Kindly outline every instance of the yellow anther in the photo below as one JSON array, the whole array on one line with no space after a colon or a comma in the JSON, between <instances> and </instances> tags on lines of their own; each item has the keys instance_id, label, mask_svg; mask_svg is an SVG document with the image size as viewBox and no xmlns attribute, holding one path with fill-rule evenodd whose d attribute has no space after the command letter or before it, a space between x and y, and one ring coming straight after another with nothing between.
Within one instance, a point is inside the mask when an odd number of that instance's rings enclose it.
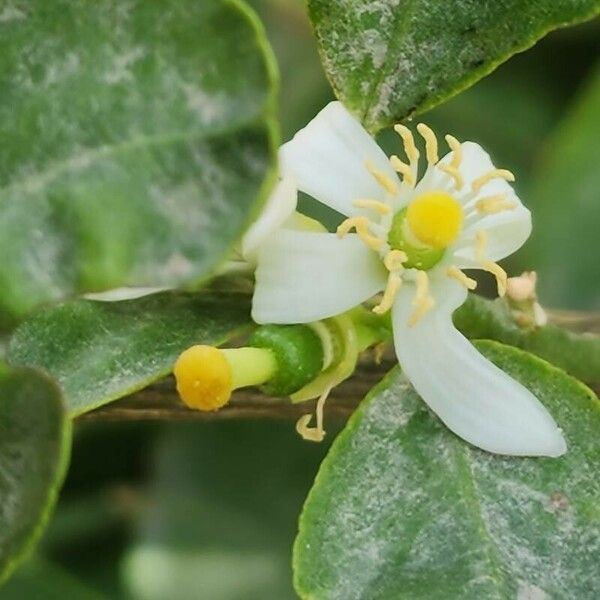
<instances>
[{"instance_id":1,"label":"yellow anther","mask_svg":"<svg viewBox=\"0 0 600 600\"><path fill-rule=\"evenodd\" d=\"M394 125L394 130L399 134L403 141L404 149L407 156L411 164L411 166L416 163L419 159L420 154L415 144L414 138L411 131L405 126L401 124Z\"/></svg>"},{"instance_id":2,"label":"yellow anther","mask_svg":"<svg viewBox=\"0 0 600 600\"><path fill-rule=\"evenodd\" d=\"M509 171L505 169L494 169L489 172L474 180L471 185L472 190L475 194L487 183L494 179L503 179L509 182L513 182L515 179L514 175Z\"/></svg>"},{"instance_id":3,"label":"yellow anther","mask_svg":"<svg viewBox=\"0 0 600 600\"><path fill-rule=\"evenodd\" d=\"M407 206L406 221L412 234L422 243L433 248L444 249L458 237L462 224L463 216L462 207L452 196L444 192L430 192L417 197Z\"/></svg>"},{"instance_id":4,"label":"yellow anther","mask_svg":"<svg viewBox=\"0 0 600 600\"><path fill-rule=\"evenodd\" d=\"M476 202L475 207L478 212L487 214L491 214L501 212L505 210L510 210L516 208L517 203L506 198L505 194L499 194L482 198Z\"/></svg>"},{"instance_id":5,"label":"yellow anther","mask_svg":"<svg viewBox=\"0 0 600 600\"><path fill-rule=\"evenodd\" d=\"M485 231L481 230L476 233L476 258L482 269L492 274L496 278L498 294L501 298L505 295L507 287L507 274L498 264L488 259L485 254L485 250L487 246L487 235Z\"/></svg>"},{"instance_id":6,"label":"yellow anther","mask_svg":"<svg viewBox=\"0 0 600 600\"><path fill-rule=\"evenodd\" d=\"M415 183L415 179L410 166L405 163L396 156L394 155L390 157L390 163L392 167L396 172L400 173L403 177L403 182L412 187Z\"/></svg>"},{"instance_id":7,"label":"yellow anther","mask_svg":"<svg viewBox=\"0 0 600 600\"><path fill-rule=\"evenodd\" d=\"M358 236L367 246L374 250L378 250L384 242L372 234L369 229L370 220L364 216L358 216L349 218L342 222L338 227L336 233L341 239L353 229L355 229Z\"/></svg>"},{"instance_id":8,"label":"yellow anther","mask_svg":"<svg viewBox=\"0 0 600 600\"><path fill-rule=\"evenodd\" d=\"M358 208L364 208L373 210L378 213L382 215L389 214L392 210L391 206L385 203L378 200L370 199L358 199L353 202L353 205Z\"/></svg>"},{"instance_id":9,"label":"yellow anther","mask_svg":"<svg viewBox=\"0 0 600 600\"><path fill-rule=\"evenodd\" d=\"M458 169L454 167L450 164L446 164L438 163L437 167L442 171L450 176L454 180L455 188L456 190L460 190L464 185L464 181L462 176Z\"/></svg>"},{"instance_id":10,"label":"yellow anther","mask_svg":"<svg viewBox=\"0 0 600 600\"><path fill-rule=\"evenodd\" d=\"M401 270L404 268L403 265L408 259L407 253L399 250L390 250L386 255L383 262L387 270L391 272Z\"/></svg>"},{"instance_id":11,"label":"yellow anther","mask_svg":"<svg viewBox=\"0 0 600 600\"><path fill-rule=\"evenodd\" d=\"M419 123L417 126L417 130L426 142L426 150L427 160L430 165L434 165L439 161L438 150L438 144L437 139L433 130L423 123Z\"/></svg>"},{"instance_id":12,"label":"yellow anther","mask_svg":"<svg viewBox=\"0 0 600 600\"><path fill-rule=\"evenodd\" d=\"M402 280L400 274L396 271L391 271L388 276L386 287L381 302L371 310L376 314L380 315L384 314L392 308L396 296L401 286Z\"/></svg>"},{"instance_id":13,"label":"yellow anther","mask_svg":"<svg viewBox=\"0 0 600 600\"><path fill-rule=\"evenodd\" d=\"M197 345L189 348L182 353L177 360L174 367L174 373L179 394L184 403L191 408L204 411L214 411L225 405L230 398L233 388L232 370L230 364L221 350L211 346Z\"/></svg>"},{"instance_id":14,"label":"yellow anther","mask_svg":"<svg viewBox=\"0 0 600 600\"><path fill-rule=\"evenodd\" d=\"M423 317L435 304L434 300L429 294L429 281L427 273L424 271L418 271L416 278L416 292L412 303L415 308L409 319L408 324L411 327L417 324Z\"/></svg>"},{"instance_id":15,"label":"yellow anther","mask_svg":"<svg viewBox=\"0 0 600 600\"><path fill-rule=\"evenodd\" d=\"M477 286L477 282L473 279L468 277L465 273L455 266L450 266L446 272L447 276L456 280L460 283L466 288L470 290L474 290Z\"/></svg>"},{"instance_id":16,"label":"yellow anther","mask_svg":"<svg viewBox=\"0 0 600 600\"><path fill-rule=\"evenodd\" d=\"M304 415L298 419L296 426L296 430L301 437L307 441L322 442L326 434L323 426L324 420L324 406L331 389L332 388L327 388L319 398L315 409L316 415L316 427L311 427L309 426L312 416L311 414Z\"/></svg>"},{"instance_id":17,"label":"yellow anther","mask_svg":"<svg viewBox=\"0 0 600 600\"><path fill-rule=\"evenodd\" d=\"M365 165L370 174L374 177L377 182L388 194L393 195L397 194L397 186L395 182L383 172L375 167L370 161L366 161Z\"/></svg>"},{"instance_id":18,"label":"yellow anther","mask_svg":"<svg viewBox=\"0 0 600 600\"><path fill-rule=\"evenodd\" d=\"M454 136L450 135L446 135L445 139L453 154L452 160L450 164L453 168L457 169L460 167L462 160L462 145Z\"/></svg>"}]
</instances>

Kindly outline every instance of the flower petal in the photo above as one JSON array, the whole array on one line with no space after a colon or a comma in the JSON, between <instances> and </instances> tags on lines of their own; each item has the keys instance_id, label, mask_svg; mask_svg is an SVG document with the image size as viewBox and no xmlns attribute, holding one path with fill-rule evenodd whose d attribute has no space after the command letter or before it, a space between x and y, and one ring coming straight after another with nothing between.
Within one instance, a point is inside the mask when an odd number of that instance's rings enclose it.
<instances>
[{"instance_id":1,"label":"flower petal","mask_svg":"<svg viewBox=\"0 0 600 600\"><path fill-rule=\"evenodd\" d=\"M353 207L353 201L366 198L383 199L386 193L366 168L366 161L370 162L394 181L399 181L385 154L364 128L345 108L340 102L331 102L304 128L297 133L292 140L282 146L279 153L282 172L286 175L291 174L295 179L300 190L312 196L319 201L347 216L363 214L364 210Z\"/></svg>"},{"instance_id":2,"label":"flower petal","mask_svg":"<svg viewBox=\"0 0 600 600\"><path fill-rule=\"evenodd\" d=\"M254 258L259 245L265 240L276 230L283 225L288 218L293 214L296 209L297 203L297 189L292 177L287 177L279 181L267 201L262 212L258 218L250 227L242 239L242 255L247 260Z\"/></svg>"},{"instance_id":3,"label":"flower petal","mask_svg":"<svg viewBox=\"0 0 600 600\"><path fill-rule=\"evenodd\" d=\"M455 258L452 263L461 268L478 268L476 257L476 236L478 231L485 231L487 242L485 250L486 257L493 261L498 261L512 254L520 248L528 238L532 228L530 211L519 203L516 208L503 211L499 213L484 216L470 223L463 231L457 244L449 251Z\"/></svg>"},{"instance_id":4,"label":"flower petal","mask_svg":"<svg viewBox=\"0 0 600 600\"><path fill-rule=\"evenodd\" d=\"M386 272L377 254L365 246L356 235L348 235L342 239L331 233L310 233L283 229L276 232L269 241L260 246L252 313L253 320L258 323L305 323L337 315L361 303L385 287L386 281Z\"/></svg>"},{"instance_id":5,"label":"flower petal","mask_svg":"<svg viewBox=\"0 0 600 600\"><path fill-rule=\"evenodd\" d=\"M459 170L464 181L462 192L456 195L463 204L467 201L466 210L470 212L459 240L449 252L455 256L454 264L461 268L477 268L477 262L475 256L475 241L477 232L483 230L487 235L486 257L493 261L498 261L512 254L522 246L531 233L531 216L529 210L523 205L510 184L502 178L496 178L483 185L475 197L470 194L472 182L496 168L488 153L478 144L471 142L463 142L462 147L463 156ZM491 214L479 213L474 209L476 202L484 197L504 195L506 200L514 204L514 208ZM452 159L452 152L446 155L440 162L447 163Z\"/></svg>"},{"instance_id":6,"label":"flower petal","mask_svg":"<svg viewBox=\"0 0 600 600\"><path fill-rule=\"evenodd\" d=\"M560 456L567 450L564 438L550 414L531 392L482 356L452 324L452 312L466 299L466 290L457 282L441 277L432 282L431 290L437 302L436 306L412 328L407 325L412 309L412 285L400 289L393 311L393 323L396 352L402 368L417 391L431 408L452 431L475 446L493 453L524 456Z\"/></svg>"}]
</instances>

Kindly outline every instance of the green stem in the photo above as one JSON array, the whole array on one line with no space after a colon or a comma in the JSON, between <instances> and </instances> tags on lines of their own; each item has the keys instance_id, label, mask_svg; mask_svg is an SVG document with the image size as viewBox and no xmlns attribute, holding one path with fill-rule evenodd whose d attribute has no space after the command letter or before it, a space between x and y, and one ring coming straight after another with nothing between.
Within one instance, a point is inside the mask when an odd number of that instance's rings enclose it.
<instances>
[{"instance_id":1,"label":"green stem","mask_svg":"<svg viewBox=\"0 0 600 600\"><path fill-rule=\"evenodd\" d=\"M270 380L274 375L277 369L277 363L274 355L271 350L265 348L247 347L224 349L222 351L230 365L232 373L232 389L250 386L260 385Z\"/></svg>"}]
</instances>

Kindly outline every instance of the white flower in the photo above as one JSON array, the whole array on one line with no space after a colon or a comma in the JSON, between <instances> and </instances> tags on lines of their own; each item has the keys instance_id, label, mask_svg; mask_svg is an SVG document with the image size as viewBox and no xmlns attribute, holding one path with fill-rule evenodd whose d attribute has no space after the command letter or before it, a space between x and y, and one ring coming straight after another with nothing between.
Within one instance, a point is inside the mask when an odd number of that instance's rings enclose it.
<instances>
[{"instance_id":1,"label":"white flower","mask_svg":"<svg viewBox=\"0 0 600 600\"><path fill-rule=\"evenodd\" d=\"M400 125L395 128L403 140L407 163L394 156L389 160L371 137L339 102L332 102L279 151L283 177L292 179L299 189L347 217L336 233L301 231L290 227L269 228L270 236L254 248L257 254L256 286L253 301L253 319L259 323L306 323L340 314L384 291L382 300L373 310L381 314L391 309L396 353L404 372L426 402L452 431L479 448L501 454L535 456L559 456L567 450L564 438L549 413L533 394L482 356L453 326L452 314L476 283L462 272L465 267L488 270L496 277L500 295L506 291L506 274L495 262L516 251L531 233L530 213L521 203L508 182L514 180L510 172L495 168L486 152L479 145L446 136L451 152L438 161L438 143L432 131L421 123L417 128L426 142L427 168L422 178L418 179L419 154L410 130Z\"/></svg>"}]
</instances>

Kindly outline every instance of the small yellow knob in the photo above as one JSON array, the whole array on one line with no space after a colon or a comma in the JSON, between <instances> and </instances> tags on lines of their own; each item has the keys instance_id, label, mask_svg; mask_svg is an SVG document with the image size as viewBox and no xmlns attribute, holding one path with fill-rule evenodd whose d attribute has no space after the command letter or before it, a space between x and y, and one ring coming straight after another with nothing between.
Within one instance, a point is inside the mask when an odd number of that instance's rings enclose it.
<instances>
[{"instance_id":1,"label":"small yellow knob","mask_svg":"<svg viewBox=\"0 0 600 600\"><path fill-rule=\"evenodd\" d=\"M188 407L203 411L214 411L224 406L229 401L232 391L232 369L224 353L216 347L201 345L195 345L184 351L176 361L173 372L176 379L178 393L183 401Z\"/></svg>"},{"instance_id":2,"label":"small yellow knob","mask_svg":"<svg viewBox=\"0 0 600 600\"><path fill-rule=\"evenodd\" d=\"M410 203L407 209L406 217L411 233L421 242L429 247L442 250L449 246L459 235L463 219L463 214L461 204L449 194L442 192L430 192L419 196Z\"/></svg>"}]
</instances>

